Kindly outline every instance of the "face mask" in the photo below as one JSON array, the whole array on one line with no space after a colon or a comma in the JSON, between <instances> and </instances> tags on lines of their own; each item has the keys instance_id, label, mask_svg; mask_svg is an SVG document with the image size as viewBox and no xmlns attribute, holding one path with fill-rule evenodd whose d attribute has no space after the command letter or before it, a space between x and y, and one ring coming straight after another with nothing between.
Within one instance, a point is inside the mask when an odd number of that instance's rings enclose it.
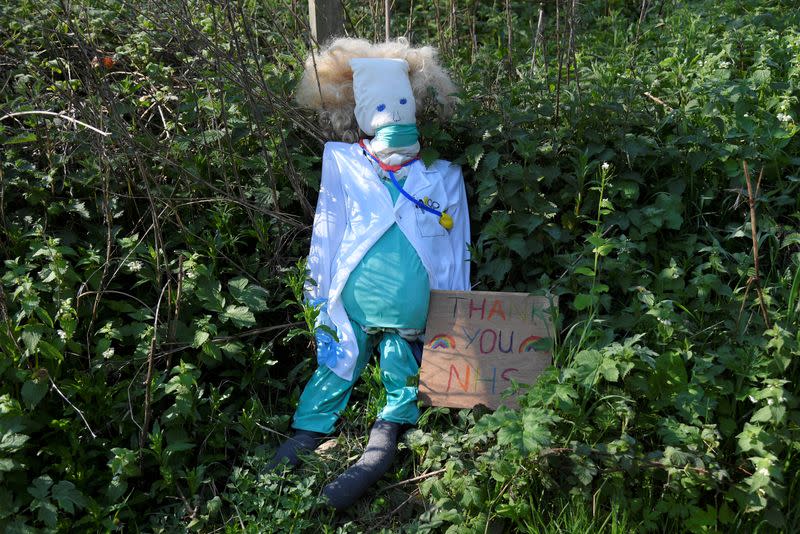
<instances>
[{"instance_id":1,"label":"face mask","mask_svg":"<svg viewBox=\"0 0 800 534\"><path fill-rule=\"evenodd\" d=\"M418 131L415 124L390 124L377 129L374 137L373 142L383 146L392 148L405 147L416 144L418 140Z\"/></svg>"}]
</instances>

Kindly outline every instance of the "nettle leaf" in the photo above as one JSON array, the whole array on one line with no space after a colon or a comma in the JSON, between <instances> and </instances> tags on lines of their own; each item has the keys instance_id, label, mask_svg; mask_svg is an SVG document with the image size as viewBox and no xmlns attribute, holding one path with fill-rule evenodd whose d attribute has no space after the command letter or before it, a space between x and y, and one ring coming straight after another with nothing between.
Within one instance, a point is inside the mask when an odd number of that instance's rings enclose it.
<instances>
[{"instance_id":1,"label":"nettle leaf","mask_svg":"<svg viewBox=\"0 0 800 534\"><path fill-rule=\"evenodd\" d=\"M201 145L207 145L218 141L223 138L226 134L225 130L217 129L211 129L203 132L200 132L194 140L197 143Z\"/></svg>"},{"instance_id":2,"label":"nettle leaf","mask_svg":"<svg viewBox=\"0 0 800 534\"><path fill-rule=\"evenodd\" d=\"M577 294L574 300L574 306L576 310L581 311L588 308L594 304L599 300L597 295L589 294L582 294Z\"/></svg>"},{"instance_id":3,"label":"nettle leaf","mask_svg":"<svg viewBox=\"0 0 800 534\"><path fill-rule=\"evenodd\" d=\"M195 447L194 443L183 441L176 441L171 443L166 447L165 451L173 453L178 452L189 450Z\"/></svg>"},{"instance_id":4,"label":"nettle leaf","mask_svg":"<svg viewBox=\"0 0 800 534\"><path fill-rule=\"evenodd\" d=\"M532 410L526 410L523 416L522 446L526 452L534 452L549 445L551 441L551 433L546 421L542 421L540 412Z\"/></svg>"},{"instance_id":5,"label":"nettle leaf","mask_svg":"<svg viewBox=\"0 0 800 534\"><path fill-rule=\"evenodd\" d=\"M686 525L691 531L698 532L703 531L710 528L713 531L717 525L717 511L715 507L707 504L705 510L694 506L690 506L691 514L687 520Z\"/></svg>"},{"instance_id":6,"label":"nettle leaf","mask_svg":"<svg viewBox=\"0 0 800 534\"><path fill-rule=\"evenodd\" d=\"M29 409L33 409L44 397L49 389L49 383L44 380L31 380L26 381L21 389L21 393L23 401Z\"/></svg>"},{"instance_id":7,"label":"nettle leaf","mask_svg":"<svg viewBox=\"0 0 800 534\"><path fill-rule=\"evenodd\" d=\"M599 371L606 380L610 382L616 382L619 378L619 371L617 368L616 362L608 358L604 358L599 368Z\"/></svg>"},{"instance_id":8,"label":"nettle leaf","mask_svg":"<svg viewBox=\"0 0 800 534\"><path fill-rule=\"evenodd\" d=\"M222 499L218 495L206 502L207 513L211 516L213 516L220 512L222 505Z\"/></svg>"},{"instance_id":9,"label":"nettle leaf","mask_svg":"<svg viewBox=\"0 0 800 534\"><path fill-rule=\"evenodd\" d=\"M70 481L60 481L52 487L52 496L57 502L61 509L69 513L74 513L76 507L81 509L86 507L86 500L82 493Z\"/></svg>"},{"instance_id":10,"label":"nettle leaf","mask_svg":"<svg viewBox=\"0 0 800 534\"><path fill-rule=\"evenodd\" d=\"M86 207L85 202L73 199L68 202L67 207L68 211L76 213L86 220L90 219L91 215Z\"/></svg>"},{"instance_id":11,"label":"nettle leaf","mask_svg":"<svg viewBox=\"0 0 800 534\"><path fill-rule=\"evenodd\" d=\"M201 330L196 330L194 333L192 345L193 348L199 348L204 344L210 339L210 335L208 332Z\"/></svg>"},{"instance_id":12,"label":"nettle leaf","mask_svg":"<svg viewBox=\"0 0 800 534\"><path fill-rule=\"evenodd\" d=\"M597 350L592 349L581 351L575 355L573 367L577 372L577 377L580 383L586 387L590 387L594 385L599 375L599 368L603 361L603 355Z\"/></svg>"},{"instance_id":13,"label":"nettle leaf","mask_svg":"<svg viewBox=\"0 0 800 534\"><path fill-rule=\"evenodd\" d=\"M766 422L781 423L785 417L786 411L785 406L779 405L766 405L755 412L751 417L750 421L754 423L761 422Z\"/></svg>"},{"instance_id":14,"label":"nettle leaf","mask_svg":"<svg viewBox=\"0 0 800 534\"><path fill-rule=\"evenodd\" d=\"M500 446L510 446L518 450L525 450L523 443L523 430L519 420L509 421L508 425L501 427L497 433L497 441Z\"/></svg>"},{"instance_id":15,"label":"nettle leaf","mask_svg":"<svg viewBox=\"0 0 800 534\"><path fill-rule=\"evenodd\" d=\"M34 326L27 326L20 335L21 338L27 350L30 354L34 353L42 337L42 330Z\"/></svg>"},{"instance_id":16,"label":"nettle leaf","mask_svg":"<svg viewBox=\"0 0 800 534\"><path fill-rule=\"evenodd\" d=\"M263 287L256 285L250 285L248 280L244 277L240 277L229 281L229 289L233 298L253 311L265 311L267 308L267 302L268 292Z\"/></svg>"},{"instance_id":17,"label":"nettle leaf","mask_svg":"<svg viewBox=\"0 0 800 534\"><path fill-rule=\"evenodd\" d=\"M57 509L55 505L48 501L43 501L35 500L31 505L31 509L38 509L37 519L43 522L50 528L55 528L57 521Z\"/></svg>"},{"instance_id":18,"label":"nettle leaf","mask_svg":"<svg viewBox=\"0 0 800 534\"><path fill-rule=\"evenodd\" d=\"M112 502L116 502L128 489L128 483L117 476L113 477L106 490L106 495Z\"/></svg>"},{"instance_id":19,"label":"nettle leaf","mask_svg":"<svg viewBox=\"0 0 800 534\"><path fill-rule=\"evenodd\" d=\"M23 464L21 464L15 460L8 458L0 458L0 473L9 472L21 468Z\"/></svg>"},{"instance_id":20,"label":"nettle leaf","mask_svg":"<svg viewBox=\"0 0 800 534\"><path fill-rule=\"evenodd\" d=\"M239 327L245 327L254 326L256 322L254 315L246 306L229 305L221 315L225 319L230 320L235 325Z\"/></svg>"},{"instance_id":21,"label":"nettle leaf","mask_svg":"<svg viewBox=\"0 0 800 534\"><path fill-rule=\"evenodd\" d=\"M753 425L749 423L745 423L742 432L737 435L737 444L740 451L744 453L753 452L761 456L764 456L768 453L765 447L769 447L774 442L774 438L765 431L759 425Z\"/></svg>"},{"instance_id":22,"label":"nettle leaf","mask_svg":"<svg viewBox=\"0 0 800 534\"><path fill-rule=\"evenodd\" d=\"M496 169L500 160L500 155L497 151L493 151L486 155L483 161L482 169L489 171Z\"/></svg>"},{"instance_id":23,"label":"nettle leaf","mask_svg":"<svg viewBox=\"0 0 800 534\"><path fill-rule=\"evenodd\" d=\"M59 350L54 346L48 342L41 339L38 344L38 348L43 355L48 357L54 360L59 361L63 360L63 356Z\"/></svg>"},{"instance_id":24,"label":"nettle leaf","mask_svg":"<svg viewBox=\"0 0 800 534\"><path fill-rule=\"evenodd\" d=\"M683 218L681 214L683 207L681 201L680 196L669 193L662 193L657 196L655 205L661 212L663 216L664 227L674 230L679 230L683 222Z\"/></svg>"},{"instance_id":25,"label":"nettle leaf","mask_svg":"<svg viewBox=\"0 0 800 534\"><path fill-rule=\"evenodd\" d=\"M468 163L473 170L477 170L477 168L484 154L484 149L482 145L478 144L473 144L468 146L465 152L466 157Z\"/></svg>"},{"instance_id":26,"label":"nettle leaf","mask_svg":"<svg viewBox=\"0 0 800 534\"><path fill-rule=\"evenodd\" d=\"M197 283L196 290L196 294L203 304L205 308L211 311L221 312L225 305L225 301L221 293L221 284L217 281L203 276Z\"/></svg>"},{"instance_id":27,"label":"nettle leaf","mask_svg":"<svg viewBox=\"0 0 800 534\"><path fill-rule=\"evenodd\" d=\"M507 239L506 244L508 248L518 254L522 259L527 258L530 254L525 241L522 236L515 235Z\"/></svg>"},{"instance_id":28,"label":"nettle leaf","mask_svg":"<svg viewBox=\"0 0 800 534\"><path fill-rule=\"evenodd\" d=\"M420 151L420 158L425 166L428 167L440 158L440 153L436 150L429 146L427 146Z\"/></svg>"},{"instance_id":29,"label":"nettle leaf","mask_svg":"<svg viewBox=\"0 0 800 534\"><path fill-rule=\"evenodd\" d=\"M29 436L11 431L5 431L0 438L0 452L9 453L13 453L20 450L30 438Z\"/></svg>"},{"instance_id":30,"label":"nettle leaf","mask_svg":"<svg viewBox=\"0 0 800 534\"><path fill-rule=\"evenodd\" d=\"M591 483L598 471L598 470L593 461L586 457L575 455L570 455L574 462L572 473L582 485L587 486Z\"/></svg>"},{"instance_id":31,"label":"nettle leaf","mask_svg":"<svg viewBox=\"0 0 800 534\"><path fill-rule=\"evenodd\" d=\"M48 499L49 490L53 483L51 477L44 475L35 479L32 484L28 489L28 493L38 500L47 501Z\"/></svg>"}]
</instances>

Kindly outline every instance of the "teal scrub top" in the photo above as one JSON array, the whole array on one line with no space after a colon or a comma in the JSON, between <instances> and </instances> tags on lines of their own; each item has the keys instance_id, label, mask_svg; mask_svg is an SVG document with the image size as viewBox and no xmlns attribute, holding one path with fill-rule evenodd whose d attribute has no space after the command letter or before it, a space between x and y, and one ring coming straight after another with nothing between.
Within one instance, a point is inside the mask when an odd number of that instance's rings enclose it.
<instances>
[{"instance_id":1,"label":"teal scrub top","mask_svg":"<svg viewBox=\"0 0 800 534\"><path fill-rule=\"evenodd\" d=\"M398 226L394 224L386 231L365 255L350 275L342 292L342 301L349 318L365 327L424 329L426 323L430 292L429 276L416 251ZM384 182L390 193L394 204L401 193L390 182Z\"/></svg>"}]
</instances>

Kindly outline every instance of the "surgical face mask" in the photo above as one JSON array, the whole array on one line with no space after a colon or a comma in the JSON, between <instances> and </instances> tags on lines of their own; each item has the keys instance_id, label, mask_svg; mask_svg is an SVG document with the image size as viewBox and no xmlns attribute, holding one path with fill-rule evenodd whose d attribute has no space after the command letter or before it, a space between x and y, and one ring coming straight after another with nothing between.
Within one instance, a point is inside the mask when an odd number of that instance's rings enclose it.
<instances>
[{"instance_id":1,"label":"surgical face mask","mask_svg":"<svg viewBox=\"0 0 800 534\"><path fill-rule=\"evenodd\" d=\"M408 74L408 63L402 59L372 58L357 58L350 61L353 72L353 86L356 104L355 114L358 125L368 136L373 136L378 128L394 125L414 125L416 121L416 106Z\"/></svg>"}]
</instances>

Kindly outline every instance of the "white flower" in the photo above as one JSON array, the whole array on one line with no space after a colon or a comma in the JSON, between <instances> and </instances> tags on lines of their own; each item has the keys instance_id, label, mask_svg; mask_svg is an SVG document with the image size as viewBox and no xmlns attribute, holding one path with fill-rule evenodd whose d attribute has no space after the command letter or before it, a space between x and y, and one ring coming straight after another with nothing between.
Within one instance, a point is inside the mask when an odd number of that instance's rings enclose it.
<instances>
[{"instance_id":1,"label":"white flower","mask_svg":"<svg viewBox=\"0 0 800 534\"><path fill-rule=\"evenodd\" d=\"M115 351L113 347L110 347L107 349L102 353L103 357L107 359L112 357L115 353Z\"/></svg>"},{"instance_id":2,"label":"white flower","mask_svg":"<svg viewBox=\"0 0 800 534\"><path fill-rule=\"evenodd\" d=\"M141 270L143 266L142 262L137 260L135 261L129 261L127 265L131 272L137 272Z\"/></svg>"},{"instance_id":3,"label":"white flower","mask_svg":"<svg viewBox=\"0 0 800 534\"><path fill-rule=\"evenodd\" d=\"M786 123L793 122L793 118L789 115L784 113L778 113L776 117L781 122Z\"/></svg>"},{"instance_id":4,"label":"white flower","mask_svg":"<svg viewBox=\"0 0 800 534\"><path fill-rule=\"evenodd\" d=\"M719 63L719 67L723 69L726 69L730 67L731 63L728 61L722 61Z\"/></svg>"},{"instance_id":5,"label":"white flower","mask_svg":"<svg viewBox=\"0 0 800 534\"><path fill-rule=\"evenodd\" d=\"M603 162L601 166L602 170L604 171L608 171L610 168L610 163L608 162Z\"/></svg>"},{"instance_id":6,"label":"white flower","mask_svg":"<svg viewBox=\"0 0 800 534\"><path fill-rule=\"evenodd\" d=\"M62 341L66 341L67 336L65 331L63 330L58 330L57 333L59 337Z\"/></svg>"}]
</instances>

